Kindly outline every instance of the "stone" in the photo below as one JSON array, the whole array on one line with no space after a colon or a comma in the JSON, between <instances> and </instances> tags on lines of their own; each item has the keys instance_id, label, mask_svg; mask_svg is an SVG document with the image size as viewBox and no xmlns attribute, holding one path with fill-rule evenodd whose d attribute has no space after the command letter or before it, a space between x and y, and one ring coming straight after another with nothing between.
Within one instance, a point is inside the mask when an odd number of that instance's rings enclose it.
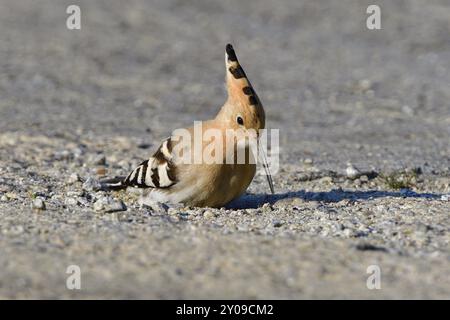
<instances>
[{"instance_id":1,"label":"stone","mask_svg":"<svg viewBox=\"0 0 450 320\"><path fill-rule=\"evenodd\" d=\"M284 223L281 221L277 220L273 220L272 223L275 228L281 227Z\"/></svg>"},{"instance_id":2,"label":"stone","mask_svg":"<svg viewBox=\"0 0 450 320\"><path fill-rule=\"evenodd\" d=\"M105 165L106 163L106 158L103 154L99 154L94 156L93 156L90 161L92 164L97 165Z\"/></svg>"},{"instance_id":3,"label":"stone","mask_svg":"<svg viewBox=\"0 0 450 320\"><path fill-rule=\"evenodd\" d=\"M72 198L66 198L65 200L65 204L71 206L75 206L79 203L78 202L76 199Z\"/></svg>"},{"instance_id":4,"label":"stone","mask_svg":"<svg viewBox=\"0 0 450 320\"><path fill-rule=\"evenodd\" d=\"M213 211L207 210L203 213L203 217L207 219L213 218L214 217L214 213L212 212Z\"/></svg>"},{"instance_id":5,"label":"stone","mask_svg":"<svg viewBox=\"0 0 450 320\"><path fill-rule=\"evenodd\" d=\"M34 199L32 203L32 208L34 209L41 210L45 210L46 208L46 206L44 200L43 200L39 198L35 199Z\"/></svg>"},{"instance_id":6,"label":"stone","mask_svg":"<svg viewBox=\"0 0 450 320\"><path fill-rule=\"evenodd\" d=\"M351 179L355 179L359 177L361 173L360 173L359 169L354 166L350 163L348 163L347 166L346 170L346 174L347 178Z\"/></svg>"},{"instance_id":7,"label":"stone","mask_svg":"<svg viewBox=\"0 0 450 320\"><path fill-rule=\"evenodd\" d=\"M127 208L124 203L120 200L118 200L108 196L103 196L96 201L93 206L95 211L103 211L108 213L111 212L123 211L127 210Z\"/></svg>"},{"instance_id":8,"label":"stone","mask_svg":"<svg viewBox=\"0 0 450 320\"><path fill-rule=\"evenodd\" d=\"M167 212L168 214L174 216L175 214L176 216L178 212L179 211L174 208L169 207L167 210Z\"/></svg>"},{"instance_id":9,"label":"stone","mask_svg":"<svg viewBox=\"0 0 450 320\"><path fill-rule=\"evenodd\" d=\"M300 206L304 204L305 202L302 198L298 197L288 197L276 201L273 206L276 208L282 208L288 206Z\"/></svg>"},{"instance_id":10,"label":"stone","mask_svg":"<svg viewBox=\"0 0 450 320\"><path fill-rule=\"evenodd\" d=\"M101 185L99 181L91 177L89 177L83 184L83 189L87 191L97 191L101 189Z\"/></svg>"},{"instance_id":11,"label":"stone","mask_svg":"<svg viewBox=\"0 0 450 320\"><path fill-rule=\"evenodd\" d=\"M81 180L80 179L80 178L78 174L77 173L73 173L68 177L67 182L69 184L73 184Z\"/></svg>"},{"instance_id":12,"label":"stone","mask_svg":"<svg viewBox=\"0 0 450 320\"><path fill-rule=\"evenodd\" d=\"M156 201L149 200L149 199L145 197L141 197L139 200L139 204L143 207L149 208L150 209L154 212L168 212L169 207L166 204Z\"/></svg>"}]
</instances>

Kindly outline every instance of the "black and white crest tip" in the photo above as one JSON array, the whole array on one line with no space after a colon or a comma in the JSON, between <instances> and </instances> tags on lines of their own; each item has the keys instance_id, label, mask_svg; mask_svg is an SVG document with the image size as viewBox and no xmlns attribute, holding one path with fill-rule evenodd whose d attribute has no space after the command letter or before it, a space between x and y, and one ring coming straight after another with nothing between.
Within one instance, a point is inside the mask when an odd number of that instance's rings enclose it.
<instances>
[{"instance_id":1,"label":"black and white crest tip","mask_svg":"<svg viewBox=\"0 0 450 320\"><path fill-rule=\"evenodd\" d=\"M176 172L174 164L172 162L172 143L170 137L162 143L162 144L152 157L144 161L129 174L123 181L122 185L140 188L167 188L176 183Z\"/></svg>"}]
</instances>

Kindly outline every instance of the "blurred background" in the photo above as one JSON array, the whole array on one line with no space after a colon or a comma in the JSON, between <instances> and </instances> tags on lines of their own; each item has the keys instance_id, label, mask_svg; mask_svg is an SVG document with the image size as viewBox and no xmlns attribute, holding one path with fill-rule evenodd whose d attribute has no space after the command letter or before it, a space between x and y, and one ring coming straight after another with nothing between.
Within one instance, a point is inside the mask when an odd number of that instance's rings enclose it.
<instances>
[{"instance_id":1,"label":"blurred background","mask_svg":"<svg viewBox=\"0 0 450 320\"><path fill-rule=\"evenodd\" d=\"M281 129L282 155L285 162L311 156L320 165L331 168L341 167L350 160L362 167L376 166L385 168L428 164L431 170L441 170L449 167L450 99L450 3L446 0L355 1L290 1L186 1L178 0L150 1L79 1L0 1L0 130L52 134L71 134L91 132L98 136L123 135L158 141L175 128L214 116L225 99L223 58L225 44L231 42L266 108L268 127ZM81 30L68 30L66 9L71 3L81 7ZM381 7L381 30L368 30L366 9L372 3Z\"/></svg>"}]
</instances>

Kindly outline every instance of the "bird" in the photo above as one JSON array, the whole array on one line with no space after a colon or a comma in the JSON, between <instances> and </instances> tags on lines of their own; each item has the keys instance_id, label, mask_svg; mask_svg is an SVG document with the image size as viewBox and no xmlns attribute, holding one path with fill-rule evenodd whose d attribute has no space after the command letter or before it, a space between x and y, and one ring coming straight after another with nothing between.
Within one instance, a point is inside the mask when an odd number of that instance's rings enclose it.
<instances>
[{"instance_id":1,"label":"bird","mask_svg":"<svg viewBox=\"0 0 450 320\"><path fill-rule=\"evenodd\" d=\"M256 157L250 141L258 141L261 130L265 129L265 112L261 102L237 58L234 48L231 44L227 44L225 49L226 87L228 97L214 119L195 122L193 127L177 129L172 132L171 136L164 140L153 155L141 163L125 177L116 182L112 179L105 181L103 185L112 190L122 189L131 187L145 189L140 203L144 204L157 202L169 205L182 205L190 207L208 207L217 208L222 207L241 196L245 192L255 176L256 170L256 159L261 157L271 192L274 193L272 179L264 152L262 158L260 151ZM209 155L217 161L213 162L201 161L196 161L196 156L201 160L207 148L212 149ZM207 132L214 132L209 140L202 139ZM243 152L245 161L238 161L239 150ZM236 133L231 138L227 135L229 131Z\"/></svg>"}]
</instances>

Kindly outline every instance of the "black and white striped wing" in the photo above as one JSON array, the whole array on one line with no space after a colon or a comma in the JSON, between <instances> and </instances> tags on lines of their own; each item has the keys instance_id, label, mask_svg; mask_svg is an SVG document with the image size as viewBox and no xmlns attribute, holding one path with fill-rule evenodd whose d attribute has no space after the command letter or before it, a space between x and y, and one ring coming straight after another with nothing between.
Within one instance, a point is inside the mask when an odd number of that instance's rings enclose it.
<instances>
[{"instance_id":1,"label":"black and white striped wing","mask_svg":"<svg viewBox=\"0 0 450 320\"><path fill-rule=\"evenodd\" d=\"M122 183L124 186L128 186L140 188L167 188L173 185L177 182L176 175L176 168L172 161L172 145L171 138L167 138L162 144L153 156L143 162L128 175Z\"/></svg>"}]
</instances>

